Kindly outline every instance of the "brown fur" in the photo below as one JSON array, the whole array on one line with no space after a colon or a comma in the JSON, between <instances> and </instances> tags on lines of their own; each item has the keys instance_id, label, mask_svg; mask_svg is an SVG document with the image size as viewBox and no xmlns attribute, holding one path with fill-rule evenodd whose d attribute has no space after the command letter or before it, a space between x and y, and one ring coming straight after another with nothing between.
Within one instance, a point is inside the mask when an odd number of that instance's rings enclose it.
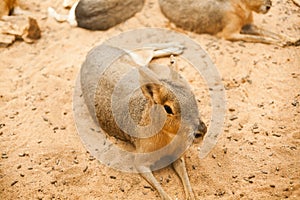
<instances>
[{"instance_id":1,"label":"brown fur","mask_svg":"<svg viewBox=\"0 0 300 200\"><path fill-rule=\"evenodd\" d=\"M297 45L297 40L256 27L253 23L253 12L265 14L270 9L272 4L271 0L188 0L184 1L180 0L159 0L160 6L162 11L169 20L181 28L199 33L206 33L215 35L221 38L233 41L237 41L240 40L248 42L259 42L269 44L276 44L281 46L286 45Z\"/></svg>"},{"instance_id":2,"label":"brown fur","mask_svg":"<svg viewBox=\"0 0 300 200\"><path fill-rule=\"evenodd\" d=\"M0 3L0 19L4 16L10 15L12 12L15 6L16 7L18 4L18 0L1 0Z\"/></svg>"}]
</instances>

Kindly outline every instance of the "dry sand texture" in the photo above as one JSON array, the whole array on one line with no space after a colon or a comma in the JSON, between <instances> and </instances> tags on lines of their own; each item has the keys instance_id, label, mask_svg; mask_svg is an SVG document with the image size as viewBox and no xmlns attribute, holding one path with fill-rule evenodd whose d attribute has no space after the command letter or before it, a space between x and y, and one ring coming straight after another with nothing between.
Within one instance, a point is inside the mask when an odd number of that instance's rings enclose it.
<instances>
[{"instance_id":1,"label":"dry sand texture","mask_svg":"<svg viewBox=\"0 0 300 200\"><path fill-rule=\"evenodd\" d=\"M300 47L291 47L283 48L271 45L224 41L208 35L199 35L177 29L161 14L156 0L147 0L143 10L131 19L107 31L90 31L78 28L72 28L66 23L60 24L47 17L47 7L51 6L63 13L68 13L62 7L62 0L52 0L39 1L29 0L22 2L23 7L33 14L37 19L42 31L42 38L32 45L20 41L7 48L0 48L0 199L159 199L158 193L152 189L148 183L136 174L127 174L110 169L91 157L82 144L76 131L72 111L72 94L76 77L88 51L107 38L127 30L143 27L161 27L175 29L186 34L201 44L218 67L226 89L227 106L224 130L215 149L204 159L200 160L197 155L197 145L192 146L187 153L187 167L195 194L198 199L300 199ZM255 15L256 24L279 33L283 33L296 37L300 35L300 9L291 0L283 1L275 0L269 13L265 15ZM184 199L184 191L179 179L171 169L167 168L155 173L168 194L173 198ZM200 102L200 108L205 122L209 123L210 104L205 86L190 73L190 81Z\"/></svg>"}]
</instances>

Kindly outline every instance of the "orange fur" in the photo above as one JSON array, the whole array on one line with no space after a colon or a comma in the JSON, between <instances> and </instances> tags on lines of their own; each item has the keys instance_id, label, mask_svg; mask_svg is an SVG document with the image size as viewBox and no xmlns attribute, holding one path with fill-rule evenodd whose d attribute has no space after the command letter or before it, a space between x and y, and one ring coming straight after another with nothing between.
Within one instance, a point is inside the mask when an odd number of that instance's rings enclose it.
<instances>
[{"instance_id":1,"label":"orange fur","mask_svg":"<svg viewBox=\"0 0 300 200\"><path fill-rule=\"evenodd\" d=\"M9 15L18 4L18 0L1 0L0 3L0 18L2 18L4 16Z\"/></svg>"}]
</instances>

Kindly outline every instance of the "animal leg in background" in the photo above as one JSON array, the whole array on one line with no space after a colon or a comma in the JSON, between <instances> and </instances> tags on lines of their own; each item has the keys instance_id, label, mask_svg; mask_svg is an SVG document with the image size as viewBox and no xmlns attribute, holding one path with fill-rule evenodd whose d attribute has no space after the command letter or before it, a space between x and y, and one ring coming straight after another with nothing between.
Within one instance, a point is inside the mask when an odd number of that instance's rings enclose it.
<instances>
[{"instance_id":1,"label":"animal leg in background","mask_svg":"<svg viewBox=\"0 0 300 200\"><path fill-rule=\"evenodd\" d=\"M70 10L68 15L65 15L59 14L51 7L48 8L48 14L49 16L54 18L56 21L61 22L67 22L72 26L77 26L77 23L75 14L75 10L79 2L79 1L75 3L74 3Z\"/></svg>"},{"instance_id":2,"label":"animal leg in background","mask_svg":"<svg viewBox=\"0 0 300 200\"><path fill-rule=\"evenodd\" d=\"M283 42L284 45L295 45L298 46L299 44L297 45L297 42L299 42L299 40L292 38L288 36L283 35L275 33L259 27L252 24L250 24L243 27L241 33L244 34L254 35L258 35L266 37L269 37L273 39L278 40L279 44L281 42Z\"/></svg>"}]
</instances>

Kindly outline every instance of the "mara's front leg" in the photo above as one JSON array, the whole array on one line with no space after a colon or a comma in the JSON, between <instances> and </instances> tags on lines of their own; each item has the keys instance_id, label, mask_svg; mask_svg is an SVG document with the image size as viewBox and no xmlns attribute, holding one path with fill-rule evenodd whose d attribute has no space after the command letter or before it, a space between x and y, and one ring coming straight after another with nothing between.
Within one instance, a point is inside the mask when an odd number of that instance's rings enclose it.
<instances>
[{"instance_id":1,"label":"mara's front leg","mask_svg":"<svg viewBox=\"0 0 300 200\"><path fill-rule=\"evenodd\" d=\"M174 169L177 173L181 180L183 184L187 200L195 200L195 198L189 179L188 174L186 170L186 168L185 161L183 157L181 157L173 163L173 167Z\"/></svg>"}]
</instances>

